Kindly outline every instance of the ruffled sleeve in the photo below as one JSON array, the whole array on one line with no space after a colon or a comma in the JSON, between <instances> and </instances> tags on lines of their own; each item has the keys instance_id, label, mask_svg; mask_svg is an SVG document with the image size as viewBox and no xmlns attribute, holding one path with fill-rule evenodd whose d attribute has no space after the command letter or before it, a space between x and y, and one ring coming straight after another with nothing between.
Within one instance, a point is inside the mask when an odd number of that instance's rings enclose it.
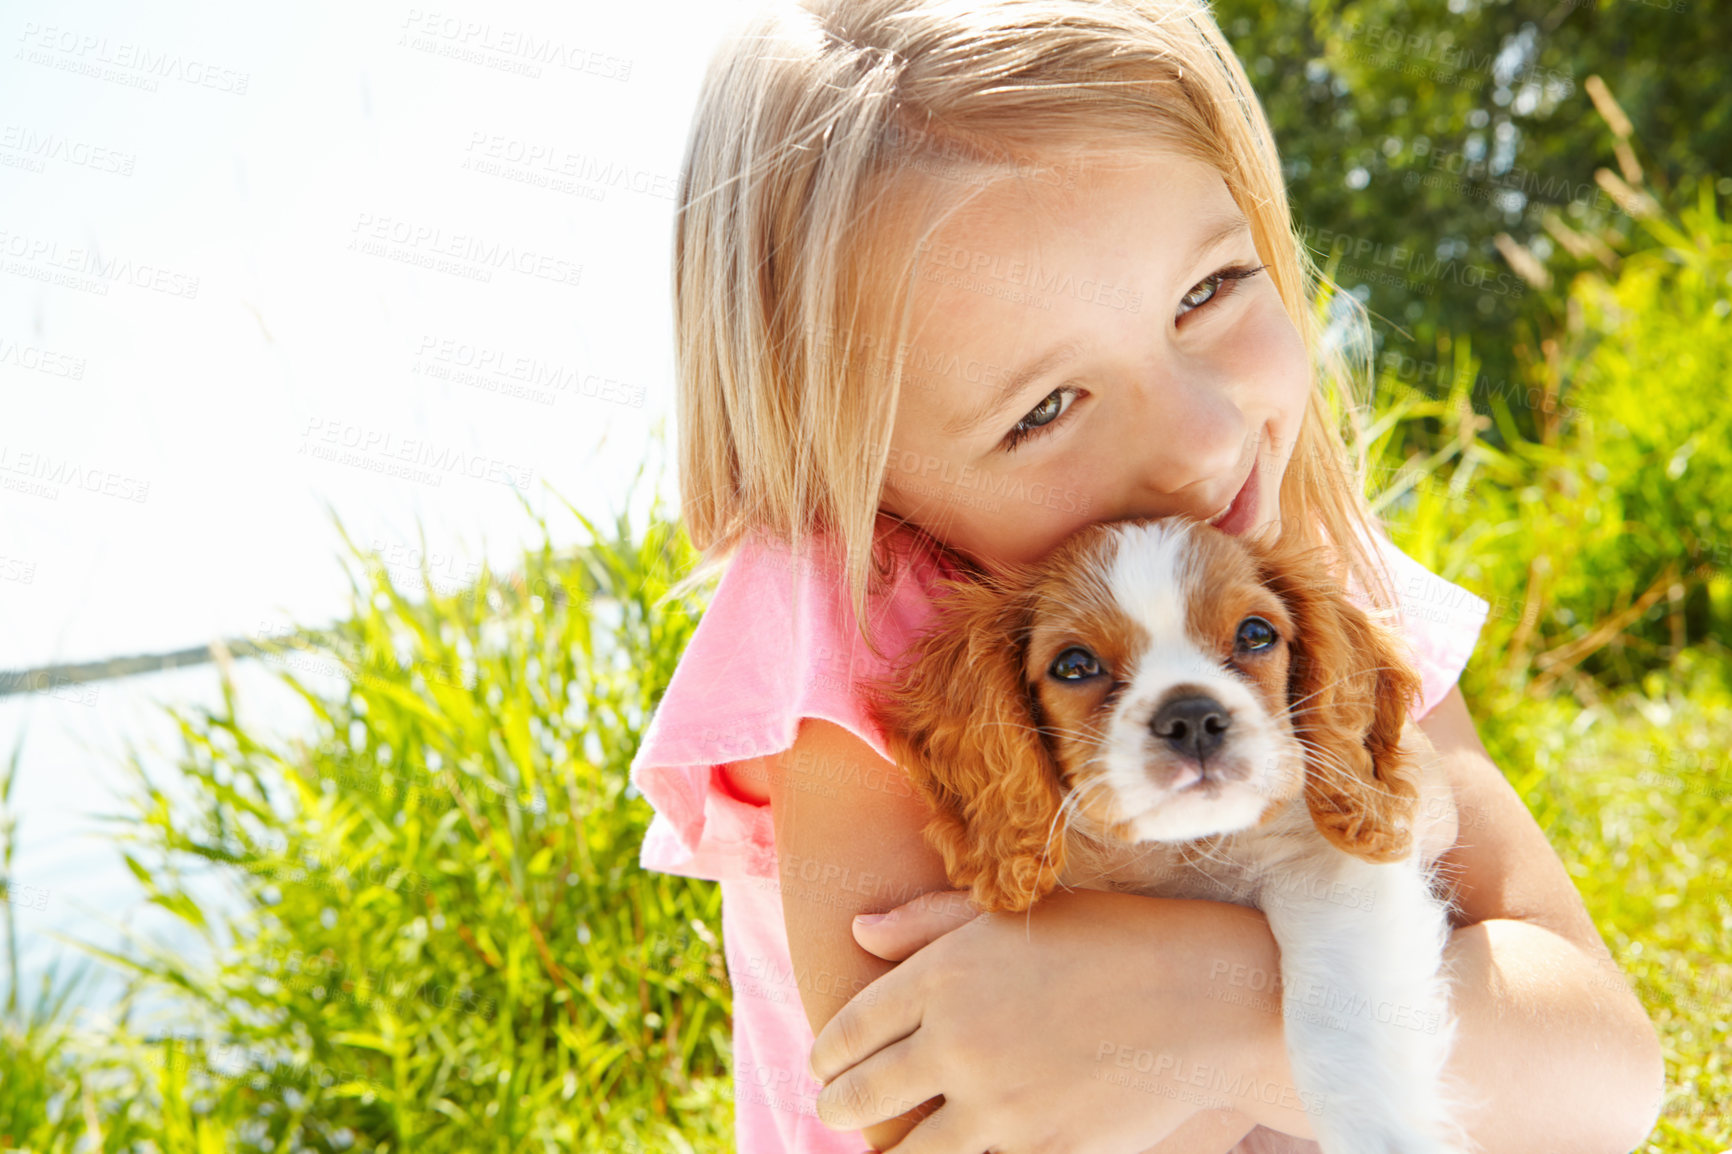
<instances>
[{"instance_id":1,"label":"ruffled sleeve","mask_svg":"<svg viewBox=\"0 0 1732 1154\"><path fill-rule=\"evenodd\" d=\"M729 564L656 709L631 767L630 780L657 810L639 852L642 868L718 881L777 875L770 807L746 800L729 789L721 772L724 764L777 754L793 746L801 718L821 719L845 728L888 761L889 751L858 690L862 680L885 676L887 663L930 617L935 564L922 556L907 556L891 589L870 601L874 634L885 657L875 656L859 636L835 549L820 539L806 555L796 557L783 544L759 538L742 546Z\"/></svg>"},{"instance_id":2,"label":"ruffled sleeve","mask_svg":"<svg viewBox=\"0 0 1732 1154\"><path fill-rule=\"evenodd\" d=\"M1475 647L1490 610L1489 603L1467 590L1441 578L1400 550L1380 532L1375 541L1388 566L1397 603L1396 625L1409 641L1416 669L1421 674L1422 690L1413 716L1418 720L1431 712L1454 689Z\"/></svg>"}]
</instances>

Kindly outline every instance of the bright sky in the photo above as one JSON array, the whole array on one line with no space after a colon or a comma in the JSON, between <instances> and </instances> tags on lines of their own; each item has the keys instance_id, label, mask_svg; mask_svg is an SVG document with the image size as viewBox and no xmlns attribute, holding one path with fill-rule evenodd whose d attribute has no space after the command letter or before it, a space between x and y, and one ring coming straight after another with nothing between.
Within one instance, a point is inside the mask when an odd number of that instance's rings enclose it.
<instances>
[{"instance_id":1,"label":"bright sky","mask_svg":"<svg viewBox=\"0 0 1732 1154\"><path fill-rule=\"evenodd\" d=\"M144 9L110 0L0 0L0 316L0 671L180 648L340 615L349 597L328 502L360 543L375 546L414 585L423 526L436 582L470 581L482 556L509 566L534 527L517 494L547 515L560 545L583 537L544 481L588 514L611 519L638 467L648 465L637 508L657 485L671 502L675 481L648 439L659 421L671 441L671 227L679 162L703 71L739 0L694 0L640 5L479 3L439 8L310 0L242 14L232 4L163 0ZM161 785L179 741L163 706L220 708L217 676L210 666L0 698L0 761L27 735L10 808L18 817L11 890L26 991L49 965L79 956L58 934L119 949L122 924L185 954L198 946L187 928L144 902L99 814L125 811L129 746ZM237 673L247 728L278 732L300 715L270 671L243 663ZM120 989L111 972L80 1003L101 1004Z\"/></svg>"},{"instance_id":2,"label":"bright sky","mask_svg":"<svg viewBox=\"0 0 1732 1154\"><path fill-rule=\"evenodd\" d=\"M376 544L411 575L418 559L416 518L426 527L437 579L464 580L483 551L505 564L532 527L513 489L548 511L563 541L581 532L543 487L545 481L591 515L617 508L660 420L671 440L670 235L679 161L705 63L738 3L365 5L316 0L242 14L231 5L171 0L141 8L108 0L0 0L5 63L0 66L0 670L180 647L340 612L347 596L327 500L361 541ZM664 464L651 459L643 497Z\"/></svg>"}]
</instances>

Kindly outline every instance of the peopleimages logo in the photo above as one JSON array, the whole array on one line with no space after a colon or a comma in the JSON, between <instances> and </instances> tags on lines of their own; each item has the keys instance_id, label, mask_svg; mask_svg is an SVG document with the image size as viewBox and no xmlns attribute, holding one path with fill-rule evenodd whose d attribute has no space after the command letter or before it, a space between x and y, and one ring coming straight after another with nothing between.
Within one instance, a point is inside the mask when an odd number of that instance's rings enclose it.
<instances>
[{"instance_id":1,"label":"peopleimages logo","mask_svg":"<svg viewBox=\"0 0 1732 1154\"><path fill-rule=\"evenodd\" d=\"M449 233L442 228L361 211L352 227L347 249L487 282L495 270L511 271L555 284L578 286L584 265L524 247L505 244L468 233Z\"/></svg>"},{"instance_id":2,"label":"peopleimages logo","mask_svg":"<svg viewBox=\"0 0 1732 1154\"><path fill-rule=\"evenodd\" d=\"M906 450L891 448L887 455L887 480L895 479L901 489L912 489L903 477L924 483L911 487L916 494L973 504L975 494L993 502L1008 500L1033 504L1056 510L1087 515L1090 505L1089 497L1068 488L1061 488L1040 482L1025 482L1021 477L996 475L985 472L972 465L956 469L952 462Z\"/></svg>"},{"instance_id":3,"label":"peopleimages logo","mask_svg":"<svg viewBox=\"0 0 1732 1154\"><path fill-rule=\"evenodd\" d=\"M48 160L93 170L131 177L136 163L136 154L120 151L49 131L40 131L10 122L0 132L0 151L20 154L20 158L31 171L43 171ZM0 163L8 163L3 157Z\"/></svg>"},{"instance_id":4,"label":"peopleimages logo","mask_svg":"<svg viewBox=\"0 0 1732 1154\"><path fill-rule=\"evenodd\" d=\"M9 366L72 380L83 380L86 364L85 358L11 340L0 336L0 366Z\"/></svg>"},{"instance_id":5,"label":"peopleimages logo","mask_svg":"<svg viewBox=\"0 0 1732 1154\"><path fill-rule=\"evenodd\" d=\"M1300 227L1301 240L1319 252L1334 254L1338 250L1346 268L1352 267L1370 278L1377 277L1377 269L1388 270L1409 280L1408 287L1421 292L1424 281L1434 284L1449 282L1498 295L1519 298L1525 294L1526 284L1516 275L1490 267L1427 255L1419 249L1399 244L1384 244L1371 239L1319 228ZM1388 276L1379 278L1388 283Z\"/></svg>"},{"instance_id":6,"label":"peopleimages logo","mask_svg":"<svg viewBox=\"0 0 1732 1154\"><path fill-rule=\"evenodd\" d=\"M528 353L472 341L427 334L420 339L412 372L512 396L521 396L549 405L562 393L640 409L644 406L647 388L582 370L578 366Z\"/></svg>"},{"instance_id":7,"label":"peopleimages logo","mask_svg":"<svg viewBox=\"0 0 1732 1154\"><path fill-rule=\"evenodd\" d=\"M1140 312L1143 293L1090 276L1078 277L1069 272L1049 270L1027 261L944 243L922 242L917 249L926 279L942 281L975 291L1011 298L1018 296L1002 286L1014 286L1028 291L1019 295L1048 299L1059 296L1071 296L1081 301L1132 313Z\"/></svg>"},{"instance_id":8,"label":"peopleimages logo","mask_svg":"<svg viewBox=\"0 0 1732 1154\"><path fill-rule=\"evenodd\" d=\"M0 445L0 488L58 500L60 487L142 503L148 498L150 482L39 450L19 450L7 445Z\"/></svg>"},{"instance_id":9,"label":"peopleimages logo","mask_svg":"<svg viewBox=\"0 0 1732 1154\"><path fill-rule=\"evenodd\" d=\"M124 84L152 92L158 91L158 80L172 80L229 94L245 96L251 74L187 57L173 50L155 50L150 47L77 30L26 22L19 38L20 49L13 58Z\"/></svg>"},{"instance_id":10,"label":"peopleimages logo","mask_svg":"<svg viewBox=\"0 0 1732 1154\"><path fill-rule=\"evenodd\" d=\"M1538 172L1520 165L1499 169L1490 157L1473 158L1462 151L1443 149L1420 150L1416 145L1415 154L1424 157L1431 173L1423 173L1415 169L1406 172L1403 179L1408 187L1444 188L1474 199L1493 199L1505 194L1520 194L1524 200L1560 204L1573 201L1600 211L1627 212L1623 206L1596 183L1588 180L1572 182L1566 177Z\"/></svg>"},{"instance_id":11,"label":"peopleimages logo","mask_svg":"<svg viewBox=\"0 0 1732 1154\"><path fill-rule=\"evenodd\" d=\"M1345 53L1351 58L1388 62L1403 61L1405 72L1467 87L1479 87L1489 78L1508 85L1530 82L1551 87L1566 95L1574 89L1574 79L1569 73L1539 67L1533 59L1505 76L1499 70L1499 52L1476 52L1466 46L1457 46L1448 32L1434 36L1430 31L1418 31L1378 24L1367 25L1354 22L1342 28L1344 39L1350 43Z\"/></svg>"},{"instance_id":12,"label":"peopleimages logo","mask_svg":"<svg viewBox=\"0 0 1732 1154\"><path fill-rule=\"evenodd\" d=\"M503 26L410 7L400 24L399 45L427 54L443 56L535 78L541 77L543 64L569 71L623 83L630 80L634 61L523 28Z\"/></svg>"},{"instance_id":13,"label":"peopleimages logo","mask_svg":"<svg viewBox=\"0 0 1732 1154\"><path fill-rule=\"evenodd\" d=\"M900 162L904 167L950 181L981 185L1011 179L1027 184L1049 184L1068 189L1074 188L1083 169L1081 157L1072 157L1061 166L1033 162L996 147L975 142L965 145L959 139L929 132L922 128L892 121L884 136L885 147L902 157Z\"/></svg>"},{"instance_id":14,"label":"peopleimages logo","mask_svg":"<svg viewBox=\"0 0 1732 1154\"><path fill-rule=\"evenodd\" d=\"M564 191L581 192L593 199L602 199L608 189L619 189L666 201L677 200L678 175L634 167L628 162L591 153L573 152L554 142L531 141L484 131L472 131L462 166L487 175L498 175ZM511 177L512 170L521 170L523 177ZM560 178L568 178L565 186L559 183Z\"/></svg>"},{"instance_id":15,"label":"peopleimages logo","mask_svg":"<svg viewBox=\"0 0 1732 1154\"><path fill-rule=\"evenodd\" d=\"M197 298L200 279L178 270L111 254L105 258L97 249L80 246L62 246L58 240L0 230L0 256L7 258L5 272L45 281L55 280L52 270L59 270L67 276L66 286L106 295L110 284L120 283L189 300Z\"/></svg>"},{"instance_id":16,"label":"peopleimages logo","mask_svg":"<svg viewBox=\"0 0 1732 1154\"><path fill-rule=\"evenodd\" d=\"M337 419L308 418L297 454L436 483L453 473L472 479L498 483L525 490L533 479L534 467L519 465L419 438L402 437L389 430L373 429Z\"/></svg>"}]
</instances>

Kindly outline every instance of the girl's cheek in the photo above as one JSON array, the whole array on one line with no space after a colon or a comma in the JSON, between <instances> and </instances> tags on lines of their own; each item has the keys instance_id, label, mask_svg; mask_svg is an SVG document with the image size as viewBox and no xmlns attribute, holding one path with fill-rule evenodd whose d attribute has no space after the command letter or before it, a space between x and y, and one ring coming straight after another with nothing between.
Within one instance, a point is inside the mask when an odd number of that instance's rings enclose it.
<instances>
[{"instance_id":1,"label":"girl's cheek","mask_svg":"<svg viewBox=\"0 0 1732 1154\"><path fill-rule=\"evenodd\" d=\"M1238 353L1235 369L1242 379L1256 381L1265 402L1278 410L1289 430L1296 430L1311 387L1311 375L1302 338L1291 322L1274 291L1269 289L1267 299L1259 300L1255 315L1229 340L1229 347Z\"/></svg>"},{"instance_id":2,"label":"girl's cheek","mask_svg":"<svg viewBox=\"0 0 1732 1154\"><path fill-rule=\"evenodd\" d=\"M1058 451L1036 439L1021 455L983 454L977 459L961 459L930 432L951 414L940 405L911 405L899 414L877 507L883 511L909 519L948 545L979 554L1002 542L1000 553L1012 550L1035 561L1077 529L1109 515L1102 511L1103 486L1112 485L1112 469L1100 466L1097 453L1074 436L1075 430L1057 433L1071 448Z\"/></svg>"},{"instance_id":3,"label":"girl's cheek","mask_svg":"<svg viewBox=\"0 0 1732 1154\"><path fill-rule=\"evenodd\" d=\"M992 515L973 519L965 525L955 525L950 544L959 546L980 560L992 563L1018 565L1036 563L1082 523L1069 527L1049 520L1033 526L1027 512L1001 509Z\"/></svg>"}]
</instances>

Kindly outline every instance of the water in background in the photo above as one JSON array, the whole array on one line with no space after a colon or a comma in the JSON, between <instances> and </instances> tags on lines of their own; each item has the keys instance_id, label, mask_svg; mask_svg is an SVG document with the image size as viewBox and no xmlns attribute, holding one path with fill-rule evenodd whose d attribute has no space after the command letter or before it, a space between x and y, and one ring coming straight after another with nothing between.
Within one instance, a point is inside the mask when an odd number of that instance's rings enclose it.
<instances>
[{"instance_id":1,"label":"water in background","mask_svg":"<svg viewBox=\"0 0 1732 1154\"><path fill-rule=\"evenodd\" d=\"M175 800L179 776L172 766L181 739L164 701L186 712L223 707L216 665L209 664L0 698L0 733L23 735L21 769L11 803L18 820L13 867L14 914L18 933L21 999L34 994L48 968L58 961L63 978L84 954L56 934L128 954L127 935L190 958L210 955L199 932L166 911L144 902L142 887L124 863L114 824L102 819L132 812L127 800L143 788L128 766L129 743L149 780ZM264 737L302 732L309 715L304 701L284 686L274 669L251 659L233 663L238 707L247 729ZM108 964L93 963L77 1002L93 1010L111 1007L124 989L124 976ZM203 909L216 921L220 911L241 909L237 893L213 874L188 874Z\"/></svg>"}]
</instances>

